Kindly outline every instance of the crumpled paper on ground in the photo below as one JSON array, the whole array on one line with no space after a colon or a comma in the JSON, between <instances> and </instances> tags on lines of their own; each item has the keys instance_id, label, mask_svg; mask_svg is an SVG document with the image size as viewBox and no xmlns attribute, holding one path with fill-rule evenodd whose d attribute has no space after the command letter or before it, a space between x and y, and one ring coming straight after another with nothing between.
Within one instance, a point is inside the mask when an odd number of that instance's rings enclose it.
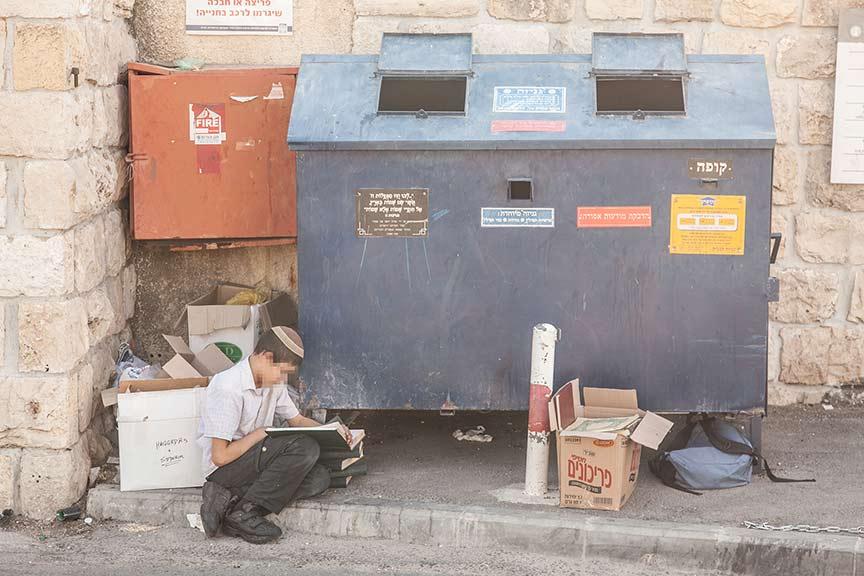
<instances>
[{"instance_id":1,"label":"crumpled paper on ground","mask_svg":"<svg viewBox=\"0 0 864 576\"><path fill-rule=\"evenodd\" d=\"M492 435L485 433L485 427L481 426L477 426L474 428L463 431L459 429L455 430L452 435L457 441L470 441L475 442L488 443L493 441Z\"/></svg>"},{"instance_id":2,"label":"crumpled paper on ground","mask_svg":"<svg viewBox=\"0 0 864 576\"><path fill-rule=\"evenodd\" d=\"M187 520L189 524L190 528L197 529L204 534L204 529L202 520L200 515L192 513L190 514L186 514Z\"/></svg>"}]
</instances>

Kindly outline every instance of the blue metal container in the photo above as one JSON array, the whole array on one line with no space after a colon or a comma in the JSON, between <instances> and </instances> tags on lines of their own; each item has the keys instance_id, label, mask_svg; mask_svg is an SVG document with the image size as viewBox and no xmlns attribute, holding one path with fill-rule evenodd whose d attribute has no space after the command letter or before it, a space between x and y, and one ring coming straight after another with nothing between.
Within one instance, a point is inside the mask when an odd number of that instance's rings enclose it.
<instances>
[{"instance_id":1,"label":"blue metal container","mask_svg":"<svg viewBox=\"0 0 864 576\"><path fill-rule=\"evenodd\" d=\"M761 412L766 400L770 225L774 128L765 66L762 56L685 56L681 35L595 35L594 55L472 55L469 35L385 35L380 56L305 56L300 67L288 140L298 159L298 258L300 329L308 348L301 375L313 397L326 408L423 409L526 409L528 398L531 328L539 322L553 323L563 332L556 355L556 384L578 377L588 386L637 389L641 407L662 412Z\"/></svg>"}]
</instances>

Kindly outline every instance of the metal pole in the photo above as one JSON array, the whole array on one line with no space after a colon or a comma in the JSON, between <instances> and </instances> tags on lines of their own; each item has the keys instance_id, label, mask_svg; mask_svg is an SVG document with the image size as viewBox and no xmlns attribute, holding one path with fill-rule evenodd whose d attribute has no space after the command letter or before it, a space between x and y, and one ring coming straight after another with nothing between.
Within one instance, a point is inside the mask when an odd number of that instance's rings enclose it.
<instances>
[{"instance_id":1,"label":"metal pole","mask_svg":"<svg viewBox=\"0 0 864 576\"><path fill-rule=\"evenodd\" d=\"M548 403L552 393L555 349L556 343L559 338L559 330L551 324L538 324L533 328L528 427L525 487L525 495L542 496L547 492L548 478L549 443L550 426L548 408Z\"/></svg>"}]
</instances>

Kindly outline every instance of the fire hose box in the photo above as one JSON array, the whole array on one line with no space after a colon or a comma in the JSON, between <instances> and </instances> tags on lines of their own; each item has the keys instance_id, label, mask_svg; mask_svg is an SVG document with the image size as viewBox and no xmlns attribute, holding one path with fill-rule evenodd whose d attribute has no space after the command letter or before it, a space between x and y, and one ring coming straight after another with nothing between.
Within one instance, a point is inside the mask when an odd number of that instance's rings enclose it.
<instances>
[{"instance_id":1,"label":"fire hose box","mask_svg":"<svg viewBox=\"0 0 864 576\"><path fill-rule=\"evenodd\" d=\"M686 55L681 34L594 34L592 55L474 55L470 35L385 34L379 55L312 55L302 58L287 139L298 160L298 223L299 327L309 346L301 373L311 399L328 408L523 410L527 407L532 325L548 321L562 330L556 353L555 383L578 377L586 387L637 390L640 408L656 412L763 412L766 400L770 240L772 170L775 133L764 57L745 55Z\"/></svg>"},{"instance_id":2,"label":"fire hose box","mask_svg":"<svg viewBox=\"0 0 864 576\"><path fill-rule=\"evenodd\" d=\"M241 239L262 242L296 237L295 158L283 138L288 127L297 68L208 68L197 71L180 71L147 64L129 64L130 115L131 123L130 154L126 157L132 168L131 216L133 236L137 240L186 241L208 239Z\"/></svg>"}]
</instances>

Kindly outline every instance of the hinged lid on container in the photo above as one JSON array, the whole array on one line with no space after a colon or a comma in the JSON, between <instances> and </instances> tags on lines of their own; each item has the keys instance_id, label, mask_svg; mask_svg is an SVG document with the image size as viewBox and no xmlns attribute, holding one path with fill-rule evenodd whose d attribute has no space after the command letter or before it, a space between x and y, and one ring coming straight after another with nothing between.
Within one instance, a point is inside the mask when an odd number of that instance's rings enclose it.
<instances>
[{"instance_id":1,"label":"hinged lid on container","mask_svg":"<svg viewBox=\"0 0 864 576\"><path fill-rule=\"evenodd\" d=\"M629 74L644 75L648 74L683 75L687 74L687 61L685 53L684 40L682 33L649 34L639 33L593 33L592 63L593 73L599 75L625 75Z\"/></svg>"},{"instance_id":2,"label":"hinged lid on container","mask_svg":"<svg viewBox=\"0 0 864 576\"><path fill-rule=\"evenodd\" d=\"M413 34L383 33L381 51L378 61L378 71L383 74L394 75L399 74L428 75L467 74L471 73L472 57L472 37L471 33L463 34Z\"/></svg>"},{"instance_id":3,"label":"hinged lid on container","mask_svg":"<svg viewBox=\"0 0 864 576\"><path fill-rule=\"evenodd\" d=\"M683 115L686 111L686 98L684 81L688 74L683 35L679 33L661 34L629 34L595 33L593 37L592 72L596 86L595 110L597 114L632 114L634 119L644 119L646 114L661 115Z\"/></svg>"},{"instance_id":4,"label":"hinged lid on container","mask_svg":"<svg viewBox=\"0 0 864 576\"><path fill-rule=\"evenodd\" d=\"M597 35L594 55L471 54L469 35L415 35L394 34L384 36L381 54L304 55L287 139L292 150L441 150L564 149L773 148L775 139L769 88L763 55L683 55L683 39L679 34ZM497 97L516 86L525 95L508 108L494 105ZM531 94L550 94L544 88L566 96L557 106L551 106L548 98L536 99ZM633 117L650 118L649 122L634 122Z\"/></svg>"},{"instance_id":5,"label":"hinged lid on container","mask_svg":"<svg viewBox=\"0 0 864 576\"><path fill-rule=\"evenodd\" d=\"M468 78L472 75L472 34L385 34L382 40L382 51L378 61L378 74L381 78L377 114L392 115L413 115L419 118L426 118L430 115L447 115L456 116L465 114Z\"/></svg>"}]
</instances>

